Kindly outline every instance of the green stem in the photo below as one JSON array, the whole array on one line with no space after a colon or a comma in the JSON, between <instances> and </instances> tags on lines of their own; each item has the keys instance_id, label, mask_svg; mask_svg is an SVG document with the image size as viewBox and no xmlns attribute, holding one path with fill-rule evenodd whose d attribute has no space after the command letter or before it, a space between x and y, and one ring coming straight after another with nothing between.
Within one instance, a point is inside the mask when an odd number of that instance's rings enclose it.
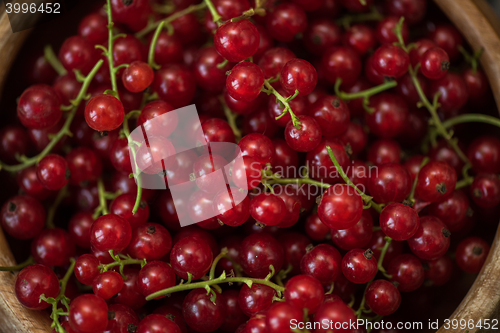
<instances>
[{"instance_id":1,"label":"green stem","mask_svg":"<svg viewBox=\"0 0 500 333\"><path fill-rule=\"evenodd\" d=\"M382 206L374 202L372 197L367 195L358 188L348 177L339 164L335 157L331 148L331 147L327 146L326 148L331 159L336 168L337 171L341 177L345 182L348 185L355 189L360 195L364 203L368 205L369 204L376 210L381 213L382 207Z\"/></svg>"},{"instance_id":2,"label":"green stem","mask_svg":"<svg viewBox=\"0 0 500 333\"><path fill-rule=\"evenodd\" d=\"M469 177L462 180L458 181L457 182L455 188L457 190L468 186L471 185L474 179L473 177Z\"/></svg>"},{"instance_id":3,"label":"green stem","mask_svg":"<svg viewBox=\"0 0 500 333\"><path fill-rule=\"evenodd\" d=\"M93 216L94 220L98 218L99 214L104 215L105 215L109 214L108 207L107 208L106 194L103 182L101 178L99 178L97 183L98 189L99 201L99 205L96 209Z\"/></svg>"},{"instance_id":4,"label":"green stem","mask_svg":"<svg viewBox=\"0 0 500 333\"><path fill-rule=\"evenodd\" d=\"M335 85L335 90L336 96L345 101L360 98L364 98L366 99L374 95L395 87L398 85L397 81L388 81L384 83L366 90L354 93L347 93L340 90L340 86L342 81L339 77Z\"/></svg>"},{"instance_id":5,"label":"green stem","mask_svg":"<svg viewBox=\"0 0 500 333\"><path fill-rule=\"evenodd\" d=\"M390 245L392 241L392 238L385 236L386 243L385 243L383 248L382 248L380 256L378 259L377 267L379 271L383 273L386 277L390 278L393 276L387 275L385 268L383 266L383 261Z\"/></svg>"},{"instance_id":6,"label":"green stem","mask_svg":"<svg viewBox=\"0 0 500 333\"><path fill-rule=\"evenodd\" d=\"M137 117L140 115L140 111L130 111L125 117L123 124L123 131L128 141L132 155L132 162L135 166L134 170L139 171L136 161L136 148L131 137L129 128L128 124L128 120L132 117ZM142 197L142 179L140 173L135 176L137 184L137 191L136 200L131 214L135 214L138 210L140 206Z\"/></svg>"},{"instance_id":7,"label":"green stem","mask_svg":"<svg viewBox=\"0 0 500 333\"><path fill-rule=\"evenodd\" d=\"M149 66L154 69L156 70L160 69L160 65L156 64L154 59L155 53L155 49L161 32L165 24L165 21L162 21L158 26L153 37L152 41L150 45L148 61Z\"/></svg>"},{"instance_id":8,"label":"green stem","mask_svg":"<svg viewBox=\"0 0 500 333\"><path fill-rule=\"evenodd\" d=\"M233 131L237 143L238 142L240 141L242 137L242 133L240 129L238 127L236 123L236 118L237 120L238 116L236 113L232 112L225 102L224 98L220 95L219 99L222 105L225 115L227 119L228 123Z\"/></svg>"},{"instance_id":9,"label":"green stem","mask_svg":"<svg viewBox=\"0 0 500 333\"><path fill-rule=\"evenodd\" d=\"M113 29L114 25L112 17L111 0L107 0L107 4L106 9L108 20L108 45L107 54L109 66L112 89L116 94L115 97L119 99L117 82L116 77L116 73L117 69L114 67L113 50L113 45L117 36L115 37L113 33Z\"/></svg>"},{"instance_id":10,"label":"green stem","mask_svg":"<svg viewBox=\"0 0 500 333\"><path fill-rule=\"evenodd\" d=\"M221 259L227 257L227 249L223 249L219 255L214 259L209 273L209 280L213 280L215 277L215 270L218 263Z\"/></svg>"},{"instance_id":11,"label":"green stem","mask_svg":"<svg viewBox=\"0 0 500 333\"><path fill-rule=\"evenodd\" d=\"M67 196L68 192L67 185L66 185L59 191L57 196L53 203L48 211L46 223L46 228L55 228L54 220L55 214L57 210L58 207L64 198Z\"/></svg>"},{"instance_id":12,"label":"green stem","mask_svg":"<svg viewBox=\"0 0 500 333\"><path fill-rule=\"evenodd\" d=\"M101 266L101 272L105 272L114 267L119 266L124 267L122 266L129 265L143 265L145 261L144 260L136 259L124 259L126 260L115 261L109 264Z\"/></svg>"},{"instance_id":13,"label":"green stem","mask_svg":"<svg viewBox=\"0 0 500 333\"><path fill-rule=\"evenodd\" d=\"M414 196L418 179L418 177L419 173L417 173L413 183L412 186L411 191L408 197L408 199L412 204L413 206L414 202ZM425 156L420 165L419 171L429 162L429 158Z\"/></svg>"},{"instance_id":14,"label":"green stem","mask_svg":"<svg viewBox=\"0 0 500 333\"><path fill-rule=\"evenodd\" d=\"M385 17L377 11L375 7L372 7L371 11L369 13L365 13L356 15L345 15L340 19L336 21L338 25L342 26L346 29L348 29L352 23L355 23L371 21L380 21Z\"/></svg>"},{"instance_id":15,"label":"green stem","mask_svg":"<svg viewBox=\"0 0 500 333\"><path fill-rule=\"evenodd\" d=\"M85 78L85 80L76 99L71 101L72 103L72 108L68 115L64 124L60 131L56 134L54 136L49 143L42 152L35 156L27 159L20 164L16 165L6 165L0 162L0 168L10 172L14 172L22 170L30 166L35 164L40 161L43 157L50 153L56 144L66 135L70 132L70 126L75 116L79 106L83 99L87 98L87 91L90 84L95 75L102 65L104 60L99 60L92 70Z\"/></svg>"},{"instance_id":16,"label":"green stem","mask_svg":"<svg viewBox=\"0 0 500 333\"><path fill-rule=\"evenodd\" d=\"M33 264L35 264L34 258L30 256L27 260L17 265L13 266L0 267L0 271L18 271L23 269L24 268Z\"/></svg>"},{"instance_id":17,"label":"green stem","mask_svg":"<svg viewBox=\"0 0 500 333\"><path fill-rule=\"evenodd\" d=\"M58 74L60 76L66 75L67 73L66 69L63 66L54 52L51 46L52 45L46 45L44 48L44 57L47 62L51 65Z\"/></svg>"},{"instance_id":18,"label":"green stem","mask_svg":"<svg viewBox=\"0 0 500 333\"><path fill-rule=\"evenodd\" d=\"M165 19L160 21L155 22L145 28L134 35L138 38L143 38L149 33L155 30L161 23L162 22L164 22L164 25L168 26L169 25L174 21L179 18L190 13L203 9L207 7L206 3L202 2L202 3L196 5L192 5L182 10L175 13L174 13Z\"/></svg>"},{"instance_id":19,"label":"green stem","mask_svg":"<svg viewBox=\"0 0 500 333\"><path fill-rule=\"evenodd\" d=\"M322 188L328 188L332 185L318 181L308 178L273 178L269 180L264 181L269 185L278 184L296 184L300 186L300 185L305 184L315 185Z\"/></svg>"},{"instance_id":20,"label":"green stem","mask_svg":"<svg viewBox=\"0 0 500 333\"><path fill-rule=\"evenodd\" d=\"M220 22L222 18L217 11L211 0L204 0L204 2L207 6L213 18L213 22L215 22L219 27L221 24L221 22Z\"/></svg>"},{"instance_id":21,"label":"green stem","mask_svg":"<svg viewBox=\"0 0 500 333\"><path fill-rule=\"evenodd\" d=\"M205 288L206 286L217 285L221 283L244 283L251 286L251 284L256 283L266 285L272 288L281 293L286 289L270 281L263 279L252 278L242 277L226 277L224 272L219 278L211 280L187 284L183 284L179 285L156 292L146 297L146 300L151 300L161 296L163 296L177 292L182 291L195 289L200 288Z\"/></svg>"},{"instance_id":22,"label":"green stem","mask_svg":"<svg viewBox=\"0 0 500 333\"><path fill-rule=\"evenodd\" d=\"M482 114L465 114L458 116L454 117L447 120L442 123L443 127L447 129L454 126L462 123L466 123L475 122L489 124L500 128L500 119L498 118Z\"/></svg>"},{"instance_id":23,"label":"green stem","mask_svg":"<svg viewBox=\"0 0 500 333\"><path fill-rule=\"evenodd\" d=\"M298 118L293 112L290 106L289 101L290 101L298 94L295 94L289 98L286 98L281 95L271 84L269 79L268 79L264 81L264 86L261 90L269 95L273 94L280 103L284 106L284 110L280 116L276 117L276 119L278 119L282 117L288 113L290 113L293 125L298 129L300 129L301 124Z\"/></svg>"}]
</instances>

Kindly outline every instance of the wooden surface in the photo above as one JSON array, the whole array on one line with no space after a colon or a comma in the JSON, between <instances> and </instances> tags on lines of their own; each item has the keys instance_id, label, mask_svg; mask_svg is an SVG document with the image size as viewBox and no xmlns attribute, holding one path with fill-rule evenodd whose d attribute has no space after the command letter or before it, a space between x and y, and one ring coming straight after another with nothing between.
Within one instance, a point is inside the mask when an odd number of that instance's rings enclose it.
<instances>
[{"instance_id":1,"label":"wooden surface","mask_svg":"<svg viewBox=\"0 0 500 333\"><path fill-rule=\"evenodd\" d=\"M455 24L474 49L484 48L481 63L488 77L498 105L500 105L500 39L495 31L500 32L500 22L494 14L492 9L482 0L434 0ZM499 306L500 296L500 231L497 231L495 240L486 263L467 295L453 314L449 319L471 319L500 318ZM20 305L15 297L13 289L15 277L12 273L0 272L0 333L51 333L50 320L46 312L32 311L27 310ZM0 5L0 68L0 95L2 90L6 76L13 60L26 37L29 32L23 32L12 34L9 22L2 5ZM16 264L0 228L0 266L8 266ZM437 333L463 333L462 329L441 329ZM478 329L469 329L469 333L484 332Z\"/></svg>"}]
</instances>

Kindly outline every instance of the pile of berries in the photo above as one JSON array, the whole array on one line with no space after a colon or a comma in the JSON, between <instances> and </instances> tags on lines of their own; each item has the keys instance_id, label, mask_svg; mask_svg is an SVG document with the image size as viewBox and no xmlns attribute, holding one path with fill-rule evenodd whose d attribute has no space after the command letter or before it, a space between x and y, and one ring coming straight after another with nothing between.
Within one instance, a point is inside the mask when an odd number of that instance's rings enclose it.
<instances>
[{"instance_id":1,"label":"pile of berries","mask_svg":"<svg viewBox=\"0 0 500 333\"><path fill-rule=\"evenodd\" d=\"M30 84L18 98L16 121L0 129L0 165L3 177L17 180L18 193L4 201L0 214L1 225L13 247L24 240L30 242L30 257L17 266L0 268L18 272L14 291L20 303L28 309L49 311L55 333L176 333L199 332L275 333L298 332L370 332L369 322L409 320L403 306L406 294L440 293L440 287L461 277L456 270L477 275L487 259L500 203L500 139L488 133L500 125L500 119L475 112L493 105L487 77L477 64L482 52L471 53L458 30L439 13L427 18L426 13L439 11L425 0L171 0L109 0L79 21L78 34L64 40L57 56L50 46L32 63ZM209 145L224 142L237 144L243 158L232 165L215 147L210 154L198 154L196 148L177 153L169 135L188 137L201 128L203 138L192 139ZM187 201L176 200L170 191L142 188L141 174L157 175L167 183L197 190ZM195 103L201 123L182 125L174 110ZM215 195L213 173L230 165L228 189ZM149 137L142 141L131 135L130 126L141 128ZM182 212L199 224L183 227L178 223ZM364 319L367 324L353 329L342 324ZM165 168L167 157L175 157L168 173ZM419 308L433 308L431 304L421 303Z\"/></svg>"}]
</instances>

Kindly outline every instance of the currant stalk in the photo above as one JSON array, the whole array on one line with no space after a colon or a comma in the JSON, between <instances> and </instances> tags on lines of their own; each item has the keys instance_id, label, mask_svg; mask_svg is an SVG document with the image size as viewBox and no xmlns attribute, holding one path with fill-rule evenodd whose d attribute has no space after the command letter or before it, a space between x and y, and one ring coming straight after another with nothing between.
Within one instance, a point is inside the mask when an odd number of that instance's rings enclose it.
<instances>
[{"instance_id":1,"label":"currant stalk","mask_svg":"<svg viewBox=\"0 0 500 333\"><path fill-rule=\"evenodd\" d=\"M153 31L163 22L169 31L173 31L171 27L171 22L172 22L181 17L190 13L198 11L206 8L207 4L204 2L196 5L192 5L167 17L166 19L149 24L147 27L135 34L136 38L143 38L149 33Z\"/></svg>"},{"instance_id":2,"label":"currant stalk","mask_svg":"<svg viewBox=\"0 0 500 333\"><path fill-rule=\"evenodd\" d=\"M415 192L419 174L417 173L413 183L412 186L411 191L407 199L412 206L413 206L415 202L414 197ZM421 162L419 170L420 170L429 162L429 158L427 157L425 157Z\"/></svg>"},{"instance_id":3,"label":"currant stalk","mask_svg":"<svg viewBox=\"0 0 500 333\"><path fill-rule=\"evenodd\" d=\"M152 40L151 43L148 55L148 63L150 67L156 70L157 70L161 67L154 61L155 50L158 40L160 34L166 22L162 21L158 26L155 32Z\"/></svg>"},{"instance_id":4,"label":"currant stalk","mask_svg":"<svg viewBox=\"0 0 500 333\"><path fill-rule=\"evenodd\" d=\"M52 45L46 45L44 48L44 57L47 62L51 65L58 74L60 76L66 75L67 73L66 69L63 66L54 52L52 47L50 46Z\"/></svg>"},{"instance_id":5,"label":"currant stalk","mask_svg":"<svg viewBox=\"0 0 500 333\"><path fill-rule=\"evenodd\" d=\"M419 102L417 106L425 106L431 115L432 119L431 123L436 129L439 135L441 135L454 150L462 161L466 164L471 164L467 157L458 146L457 141L453 139L452 133L448 132L441 121L438 115L437 110L439 106L438 101L439 95L434 96L433 102L431 103L423 91L417 76L419 64L415 68L409 67L408 71L420 98L421 102ZM402 26L404 21L404 17L402 17L396 26L395 31L399 41L399 46L408 53L410 49L405 44L402 34Z\"/></svg>"},{"instance_id":6,"label":"currant stalk","mask_svg":"<svg viewBox=\"0 0 500 333\"><path fill-rule=\"evenodd\" d=\"M66 135L71 135L70 126L75 116L80 104L83 100L87 100L90 96L87 95L87 91L90 84L95 75L103 64L103 60L99 60L91 71L84 79L82 86L78 95L75 99L71 101L71 110L68 114L65 123L59 132L53 136L51 140L44 150L37 155L30 158L24 158L23 162L17 165L6 165L0 162L0 170L2 169L7 171L14 172L22 170L39 162L44 157L49 154L56 144Z\"/></svg>"},{"instance_id":7,"label":"currant stalk","mask_svg":"<svg viewBox=\"0 0 500 333\"><path fill-rule=\"evenodd\" d=\"M221 21L222 18L217 11L211 0L204 0L204 2L208 8L213 18L213 22L214 22L219 26L222 24Z\"/></svg>"},{"instance_id":8,"label":"currant stalk","mask_svg":"<svg viewBox=\"0 0 500 333\"><path fill-rule=\"evenodd\" d=\"M131 137L129 128L128 124L128 120L133 117L137 117L140 115L140 111L132 111L125 115L123 126L123 132L128 141L129 146L132 154L132 163L134 163L134 170L138 171L139 169L136 162L136 152L137 144ZM132 212L134 215L138 211L141 202L142 196L142 179L139 171L138 175L132 174L129 176L135 177L137 185L137 191L136 200Z\"/></svg>"},{"instance_id":9,"label":"currant stalk","mask_svg":"<svg viewBox=\"0 0 500 333\"><path fill-rule=\"evenodd\" d=\"M93 216L94 220L98 218L101 215L105 215L109 214L109 211L107 205L106 197L106 193L103 182L101 178L99 178L97 182L98 190L99 201L99 205L95 210Z\"/></svg>"},{"instance_id":10,"label":"currant stalk","mask_svg":"<svg viewBox=\"0 0 500 333\"><path fill-rule=\"evenodd\" d=\"M71 276L74 272L75 260L74 258L70 258L70 265L64 277L59 281L60 285L60 292L56 298L51 297L47 298L42 294L39 299L53 305L52 306L52 312L50 317L53 321L50 327L54 328L57 333L66 333L66 332L59 322L59 315L69 315L69 305L70 299L65 296L66 287L69 280ZM58 308L59 300L66 308L66 312L62 309Z\"/></svg>"},{"instance_id":11,"label":"currant stalk","mask_svg":"<svg viewBox=\"0 0 500 333\"><path fill-rule=\"evenodd\" d=\"M373 108L369 107L369 98L372 96L393 88L397 86L397 81L388 81L384 83L366 90L354 93L347 93L340 90L340 86L342 82L342 78L338 78L336 82L334 87L335 95L341 99L345 101L351 100L359 98L363 98L363 106L367 112L371 113L374 111Z\"/></svg>"},{"instance_id":12,"label":"currant stalk","mask_svg":"<svg viewBox=\"0 0 500 333\"><path fill-rule=\"evenodd\" d=\"M344 27L347 30L353 22L354 23L366 22L375 21L380 21L384 19L384 16L378 12L378 10L374 7L372 7L370 12L356 15L345 15L340 19L336 21L337 24Z\"/></svg>"},{"instance_id":13,"label":"currant stalk","mask_svg":"<svg viewBox=\"0 0 500 333\"><path fill-rule=\"evenodd\" d=\"M66 185L59 191L57 196L53 203L48 211L47 215L46 228L55 228L54 219L57 209L62 201L68 194L68 186Z\"/></svg>"},{"instance_id":14,"label":"currant stalk","mask_svg":"<svg viewBox=\"0 0 500 333\"><path fill-rule=\"evenodd\" d=\"M451 118L447 120L442 123L443 127L447 129L456 125L463 123L475 122L489 124L495 126L500 127L500 119L495 117L490 116L481 114L475 114L465 114Z\"/></svg>"},{"instance_id":15,"label":"currant stalk","mask_svg":"<svg viewBox=\"0 0 500 333\"><path fill-rule=\"evenodd\" d=\"M290 106L289 102L298 96L299 92L296 90L295 94L287 98L284 97L270 84L278 79L274 78L275 79L266 79L264 82L264 86L261 90L269 95L273 94L276 98L284 108L283 113L275 119L279 119L288 113L290 114L293 124L297 129L301 129L301 124L297 116L293 112Z\"/></svg>"},{"instance_id":16,"label":"currant stalk","mask_svg":"<svg viewBox=\"0 0 500 333\"><path fill-rule=\"evenodd\" d=\"M114 267L119 266L119 271L123 278L125 276L123 272L125 266L128 265L141 265L141 268L145 266L147 263L146 259L134 259L129 256L130 255L125 256L120 254L116 255L114 255L113 250L110 250L109 253L114 262L110 263L106 265L99 265L100 271L101 273L105 272Z\"/></svg>"},{"instance_id":17,"label":"currant stalk","mask_svg":"<svg viewBox=\"0 0 500 333\"><path fill-rule=\"evenodd\" d=\"M227 119L228 123L233 131L237 143L238 142L240 141L242 137L242 133L240 129L238 127L236 123L238 116L236 113L232 112L225 102L224 98L221 96L219 96L219 99L223 108L225 115Z\"/></svg>"},{"instance_id":18,"label":"currant stalk","mask_svg":"<svg viewBox=\"0 0 500 333\"><path fill-rule=\"evenodd\" d=\"M31 255L28 259L21 263L17 265L13 266L8 266L0 267L0 271L19 271L28 266L35 264L35 262L32 256Z\"/></svg>"}]
</instances>

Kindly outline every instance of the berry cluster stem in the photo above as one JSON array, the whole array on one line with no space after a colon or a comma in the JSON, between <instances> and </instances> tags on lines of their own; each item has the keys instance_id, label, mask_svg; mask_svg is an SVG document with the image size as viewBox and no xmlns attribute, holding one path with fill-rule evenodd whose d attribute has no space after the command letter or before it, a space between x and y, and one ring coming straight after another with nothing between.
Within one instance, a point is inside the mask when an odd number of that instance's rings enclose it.
<instances>
[{"instance_id":1,"label":"berry cluster stem","mask_svg":"<svg viewBox=\"0 0 500 333\"><path fill-rule=\"evenodd\" d=\"M219 99L223 108L225 115L227 119L228 123L233 131L237 143L240 141L242 137L242 133L236 123L238 116L236 113L232 112L225 102L224 98L220 95Z\"/></svg>"},{"instance_id":2,"label":"berry cluster stem","mask_svg":"<svg viewBox=\"0 0 500 333\"><path fill-rule=\"evenodd\" d=\"M213 22L215 22L219 27L221 24L221 20L222 18L215 7L211 0L204 0L204 2L208 8L213 18Z\"/></svg>"},{"instance_id":3,"label":"berry cluster stem","mask_svg":"<svg viewBox=\"0 0 500 333\"><path fill-rule=\"evenodd\" d=\"M342 82L342 79L338 78L335 84L334 89L336 96L345 101L361 98L363 99L363 106L367 112L372 113L374 108L369 107L369 98L372 96L393 88L397 86L397 81L388 81L384 83L366 90L354 93L347 93L340 90L340 86Z\"/></svg>"},{"instance_id":4,"label":"berry cluster stem","mask_svg":"<svg viewBox=\"0 0 500 333\"><path fill-rule=\"evenodd\" d=\"M141 265L141 268L145 266L147 263L146 259L134 259L129 256L123 256L119 254L118 255L114 255L113 250L110 250L109 253L114 262L110 263L106 265L99 265L101 273L105 272L114 267L119 266L119 271L123 278L124 276L125 278L123 271L125 266L128 265Z\"/></svg>"},{"instance_id":5,"label":"berry cluster stem","mask_svg":"<svg viewBox=\"0 0 500 333\"><path fill-rule=\"evenodd\" d=\"M143 38L148 34L156 29L163 22L165 26L169 29L169 32L173 31L171 28L171 23L177 19L181 17L190 13L198 11L206 8L207 4L204 2L196 5L192 5L169 16L163 20L157 21L153 23L148 25L147 27L140 31L134 35L138 38Z\"/></svg>"},{"instance_id":6,"label":"berry cluster stem","mask_svg":"<svg viewBox=\"0 0 500 333\"><path fill-rule=\"evenodd\" d=\"M107 0L107 4L106 9L108 20L108 47L106 53L108 60L111 80L112 90L116 93L115 97L119 99L118 93L118 89L116 77L117 68L114 67L113 50L113 45L115 41L121 35L114 36L113 30L114 24L112 17L111 0Z\"/></svg>"},{"instance_id":7,"label":"berry cluster stem","mask_svg":"<svg viewBox=\"0 0 500 333\"><path fill-rule=\"evenodd\" d=\"M419 173L417 173L413 183L412 186L411 191L408 197L408 199L411 203L412 205L415 203L414 196L418 179ZM420 170L429 162L429 158L427 157L425 157L421 162L419 170Z\"/></svg>"},{"instance_id":8,"label":"berry cluster stem","mask_svg":"<svg viewBox=\"0 0 500 333\"><path fill-rule=\"evenodd\" d=\"M287 98L284 97L270 84L275 80L267 79L264 82L264 87L262 87L262 91L268 94L268 95L273 94L279 102L283 105L284 109L281 115L275 118L279 119L288 113L290 114L293 124L297 129L301 129L301 124L297 116L293 112L289 102L299 95L297 90L294 95Z\"/></svg>"},{"instance_id":9,"label":"berry cluster stem","mask_svg":"<svg viewBox=\"0 0 500 333\"><path fill-rule=\"evenodd\" d=\"M0 267L0 271L17 271L21 270L26 267L32 265L36 263L31 255L28 259L21 263L17 265L13 266L8 266Z\"/></svg>"},{"instance_id":10,"label":"berry cluster stem","mask_svg":"<svg viewBox=\"0 0 500 333\"><path fill-rule=\"evenodd\" d=\"M70 126L75 116L80 104L84 99L88 99L87 92L89 85L97 72L103 64L103 60L99 60L89 74L85 78L77 98L71 101L71 110L68 114L65 122L60 131L56 134L54 136L42 152L37 155L30 158L26 158L21 164L15 165L7 165L1 162L0 163L0 169L2 169L10 172L14 172L22 170L39 162L44 157L49 154L56 144L66 135L70 135Z\"/></svg>"},{"instance_id":11,"label":"berry cluster stem","mask_svg":"<svg viewBox=\"0 0 500 333\"><path fill-rule=\"evenodd\" d=\"M133 170L139 173L136 175L131 173L131 177L135 177L137 185L137 191L136 200L132 212L134 215L138 211L141 202L142 196L142 180L140 172L136 162L136 148L135 143L131 137L129 128L128 123L129 119L133 117L137 117L140 115L140 111L132 111L125 115L123 125L123 132L127 139L132 156L131 156L134 167Z\"/></svg>"},{"instance_id":12,"label":"berry cluster stem","mask_svg":"<svg viewBox=\"0 0 500 333\"><path fill-rule=\"evenodd\" d=\"M376 8L372 7L370 12L354 15L345 15L340 19L336 21L337 24L344 27L346 29L348 29L352 23L366 22L375 21L379 21L383 20L384 16L378 12Z\"/></svg>"},{"instance_id":13,"label":"berry cluster stem","mask_svg":"<svg viewBox=\"0 0 500 333\"><path fill-rule=\"evenodd\" d=\"M500 127L500 119L491 116L480 114L472 113L470 114L465 114L454 117L442 122L443 127L446 129L462 123L466 123L475 122L489 124L495 126Z\"/></svg>"},{"instance_id":14,"label":"berry cluster stem","mask_svg":"<svg viewBox=\"0 0 500 333\"><path fill-rule=\"evenodd\" d=\"M101 178L99 178L97 182L98 190L99 201L99 205L95 210L93 216L94 219L96 219L101 215L105 215L109 214L106 197L107 197L107 194L105 190L103 182Z\"/></svg>"},{"instance_id":15,"label":"berry cluster stem","mask_svg":"<svg viewBox=\"0 0 500 333\"><path fill-rule=\"evenodd\" d=\"M57 196L47 213L46 228L55 228L54 219L57 209L62 201L68 194L68 190L67 188L68 186L66 185L59 191Z\"/></svg>"},{"instance_id":16,"label":"berry cluster stem","mask_svg":"<svg viewBox=\"0 0 500 333\"><path fill-rule=\"evenodd\" d=\"M67 74L66 70L57 57L52 48L51 45L46 45L44 48L44 57L47 62L52 66L59 76L62 76Z\"/></svg>"}]
</instances>

